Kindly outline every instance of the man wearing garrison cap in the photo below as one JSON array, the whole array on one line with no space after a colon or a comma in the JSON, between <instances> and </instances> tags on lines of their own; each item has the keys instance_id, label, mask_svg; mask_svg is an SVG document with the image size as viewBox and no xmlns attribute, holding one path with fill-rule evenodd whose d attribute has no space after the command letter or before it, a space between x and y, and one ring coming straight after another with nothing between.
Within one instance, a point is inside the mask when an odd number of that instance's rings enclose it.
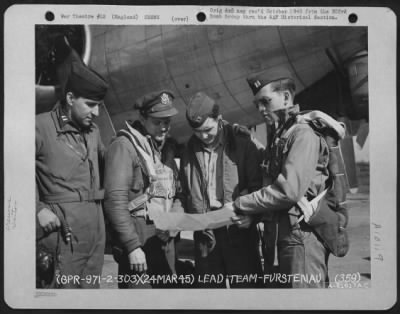
<instances>
[{"instance_id":1,"label":"man wearing garrison cap","mask_svg":"<svg viewBox=\"0 0 400 314\"><path fill-rule=\"evenodd\" d=\"M249 194L241 196L234 201L234 208L236 213L250 216L264 214L265 218L264 237L266 244L264 252L264 268L266 272L277 270L280 274L302 276L302 280L287 280L283 287L325 287L329 284L327 262L329 253L310 227L301 217L303 213L295 204L306 195L307 200L312 200L326 188L328 151L327 145L324 139L315 133L309 124L300 119L298 106L294 105L295 85L292 74L288 69L280 67L254 75L248 78L248 83L254 94L254 103L260 113L264 118L267 125L272 131L263 163L263 179L264 183L262 188ZM317 280L311 280L303 279L311 277Z\"/></svg>"},{"instance_id":2,"label":"man wearing garrison cap","mask_svg":"<svg viewBox=\"0 0 400 314\"><path fill-rule=\"evenodd\" d=\"M211 97L200 91L192 97L188 105L186 113L187 120L194 132L188 143L181 161L181 176L183 203L186 212L198 214L218 209L225 205L231 204L240 194L255 191L261 187L261 176L257 166L261 162L260 154L247 129L236 125L232 125L223 120L219 112L219 106ZM211 275L235 276L256 275L261 273L260 257L258 253L258 236L255 223L251 223L247 228L240 229L235 225L212 230L194 231L195 261L195 270L198 288L226 288L225 280L221 282L211 282L207 279ZM228 284L233 288L252 288L257 286L256 282L237 282L233 280Z\"/></svg>"},{"instance_id":3,"label":"man wearing garrison cap","mask_svg":"<svg viewBox=\"0 0 400 314\"><path fill-rule=\"evenodd\" d=\"M134 109L139 112L139 119L133 122L126 120L126 127L118 132L116 137L109 147L106 154L105 175L105 212L111 225L114 257L118 264L118 273L125 278L135 278L131 275L141 275L146 273L150 276L170 276L176 273L175 238L177 234L166 230L158 230L149 216L149 211L176 211L182 208L176 198L178 170L175 162L176 148L175 142L168 136L170 128L171 120L178 112L174 106L174 94L167 90L161 90L144 95L135 102ZM164 281L140 283L128 280L119 283L119 288L144 288L152 287L156 288L177 287Z\"/></svg>"},{"instance_id":4,"label":"man wearing garrison cap","mask_svg":"<svg viewBox=\"0 0 400 314\"><path fill-rule=\"evenodd\" d=\"M67 45L67 57L59 68L59 82L63 92L62 97L51 112L36 115L36 183L37 243L37 288L98 288L101 274L104 259L105 229L101 202L104 194L100 184L100 174L104 151L99 132L94 120L99 114L99 108L106 94L108 85L102 77L84 64L75 51Z\"/></svg>"}]
</instances>

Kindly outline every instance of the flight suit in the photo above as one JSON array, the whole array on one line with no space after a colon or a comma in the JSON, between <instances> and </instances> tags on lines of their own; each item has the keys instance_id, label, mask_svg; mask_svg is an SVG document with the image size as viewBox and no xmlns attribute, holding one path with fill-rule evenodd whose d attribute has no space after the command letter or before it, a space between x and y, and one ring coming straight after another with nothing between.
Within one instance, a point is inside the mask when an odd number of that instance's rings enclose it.
<instances>
[{"instance_id":1,"label":"flight suit","mask_svg":"<svg viewBox=\"0 0 400 314\"><path fill-rule=\"evenodd\" d=\"M285 132L295 123L294 117L298 111L291 111L285 124L276 132L268 149L263 163L264 173L263 188L236 200L235 205L243 214L266 214L264 225L264 235L266 244L264 248L266 272L273 269L275 249L277 245L278 273L286 275L278 282L278 286L295 288L306 287L326 287L328 282L328 270L327 266L329 253L316 236L311 228L305 222L300 220L301 212L295 205L305 194L310 201L325 189L325 183L328 177L328 148L326 142L312 130L307 123L297 125L290 135ZM296 275L296 278L288 275Z\"/></svg>"},{"instance_id":2,"label":"flight suit","mask_svg":"<svg viewBox=\"0 0 400 314\"><path fill-rule=\"evenodd\" d=\"M47 234L37 225L37 245L46 248L56 254L56 262L57 266L55 279L49 287L78 288L98 288L104 259L105 235L104 220L101 203L104 194L100 187L100 173L99 169L104 150L96 124L84 132L80 131L71 123L58 104L55 110L36 116L36 209L37 213L44 208L52 210L59 218L64 225L60 230ZM71 242L66 242L65 233L69 226L71 230ZM66 275L76 276L73 280L66 282Z\"/></svg>"},{"instance_id":3,"label":"flight suit","mask_svg":"<svg viewBox=\"0 0 400 314\"><path fill-rule=\"evenodd\" d=\"M160 151L153 145L151 137L146 137L153 150L155 161L155 170L158 178L155 184L155 197L148 202L140 204L133 210L129 210L130 202L143 196L150 184L148 176L135 148L129 138L121 131L107 149L105 168L105 213L110 223L112 231L114 259L119 263L118 271L119 277L118 284L119 288L165 288L174 286L161 281L157 282L145 281L139 282L135 276L141 276L130 269L128 254L140 246L146 255L147 271L147 276L170 276L176 273L176 261L175 238L171 233L166 243L157 236L157 231L153 222L149 219L147 210L150 206L154 206L160 210L170 210L172 206L180 206L174 203L177 181L177 167L174 160L175 152L174 147L168 140ZM137 121L131 126L144 135L146 132L140 123ZM129 127L123 131L129 132Z\"/></svg>"}]
</instances>

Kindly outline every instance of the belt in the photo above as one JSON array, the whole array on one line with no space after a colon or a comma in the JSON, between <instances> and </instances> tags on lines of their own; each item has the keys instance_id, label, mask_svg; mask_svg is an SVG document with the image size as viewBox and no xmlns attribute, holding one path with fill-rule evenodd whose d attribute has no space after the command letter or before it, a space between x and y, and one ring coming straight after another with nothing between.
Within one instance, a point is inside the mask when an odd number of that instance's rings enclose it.
<instances>
[{"instance_id":1,"label":"belt","mask_svg":"<svg viewBox=\"0 0 400 314\"><path fill-rule=\"evenodd\" d=\"M71 192L67 192L50 194L44 195L41 197L41 201L45 203L63 203L78 202L93 201L100 200L104 199L104 190L82 191L77 190L79 191Z\"/></svg>"},{"instance_id":2,"label":"belt","mask_svg":"<svg viewBox=\"0 0 400 314\"><path fill-rule=\"evenodd\" d=\"M147 210L144 208L141 209L135 210L130 210L130 213L131 217L138 218L144 218L145 221L147 225L149 225L154 224L153 220L150 219Z\"/></svg>"},{"instance_id":3,"label":"belt","mask_svg":"<svg viewBox=\"0 0 400 314\"><path fill-rule=\"evenodd\" d=\"M146 209L140 209L138 210L131 210L130 212L131 216L136 217L146 217L148 216L147 213Z\"/></svg>"}]
</instances>

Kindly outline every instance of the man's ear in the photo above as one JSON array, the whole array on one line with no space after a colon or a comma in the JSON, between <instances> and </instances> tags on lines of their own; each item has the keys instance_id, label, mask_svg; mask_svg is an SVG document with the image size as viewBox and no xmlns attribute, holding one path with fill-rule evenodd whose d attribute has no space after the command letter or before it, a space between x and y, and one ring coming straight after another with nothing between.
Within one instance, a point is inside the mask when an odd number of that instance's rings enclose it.
<instances>
[{"instance_id":1,"label":"man's ear","mask_svg":"<svg viewBox=\"0 0 400 314\"><path fill-rule=\"evenodd\" d=\"M67 92L65 98L66 96L66 101L67 105L72 106L72 101L75 97L73 93L71 92Z\"/></svg>"}]
</instances>

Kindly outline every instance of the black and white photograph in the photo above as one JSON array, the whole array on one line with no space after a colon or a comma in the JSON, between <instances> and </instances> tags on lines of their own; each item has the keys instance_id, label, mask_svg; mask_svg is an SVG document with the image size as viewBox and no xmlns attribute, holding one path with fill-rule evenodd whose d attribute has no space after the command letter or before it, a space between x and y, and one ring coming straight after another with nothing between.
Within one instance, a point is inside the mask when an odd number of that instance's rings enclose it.
<instances>
[{"instance_id":1,"label":"black and white photograph","mask_svg":"<svg viewBox=\"0 0 400 314\"><path fill-rule=\"evenodd\" d=\"M395 232L396 168L395 23L393 12L382 8L258 7L179 7L55 6L33 6L26 24L15 37L5 36L5 74L13 68L12 79L5 78L5 287L23 278L24 286L5 296L10 307L58 308L191 309L376 309L391 307L396 301L395 258ZM18 23L19 5L6 12L6 29ZM20 246L27 247L24 266L12 259ZM386 27L372 23L375 16L388 18ZM28 51L26 60L18 60L21 50ZM23 149L14 144L22 139L27 146ZM19 39L25 39L28 47L22 47ZM24 123L13 120L19 115ZM20 295L30 294L23 302Z\"/></svg>"}]
</instances>

